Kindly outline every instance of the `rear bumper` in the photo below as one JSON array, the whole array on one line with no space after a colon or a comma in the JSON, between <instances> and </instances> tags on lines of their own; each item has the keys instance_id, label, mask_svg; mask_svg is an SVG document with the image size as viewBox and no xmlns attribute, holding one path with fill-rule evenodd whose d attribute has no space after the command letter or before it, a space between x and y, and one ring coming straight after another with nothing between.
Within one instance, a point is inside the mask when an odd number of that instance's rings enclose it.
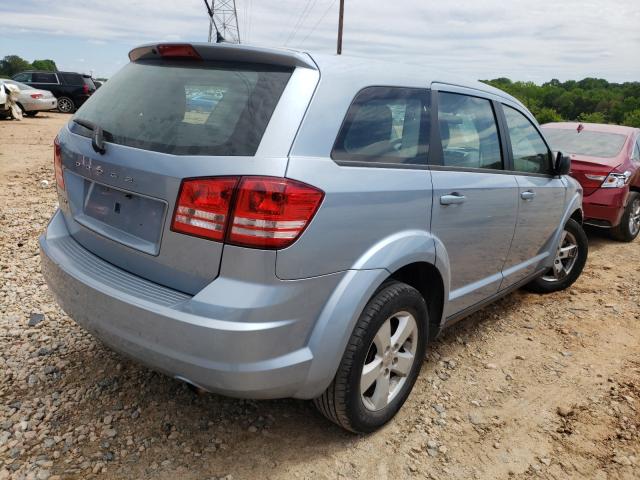
<instances>
[{"instance_id":1,"label":"rear bumper","mask_svg":"<svg viewBox=\"0 0 640 480\"><path fill-rule=\"evenodd\" d=\"M592 223L598 226L616 226L619 224L624 211L629 193L628 187L617 189L606 189L600 188L590 195L583 198L583 206L585 219L585 223Z\"/></svg>"},{"instance_id":2,"label":"rear bumper","mask_svg":"<svg viewBox=\"0 0 640 480\"><path fill-rule=\"evenodd\" d=\"M22 105L26 111L43 111L52 110L57 108L57 99L52 97L52 98L33 99L26 103Z\"/></svg>"},{"instance_id":3,"label":"rear bumper","mask_svg":"<svg viewBox=\"0 0 640 480\"><path fill-rule=\"evenodd\" d=\"M114 349L168 375L185 380L207 390L225 395L249 398L309 397L302 391L311 391L306 384L310 367L322 370L322 377L332 377L333 359L315 359L308 343L317 320L345 273L340 273L296 281L281 281L276 278L262 283L244 281L225 274L224 267L217 279L193 297L145 280L109 264L87 251L70 237L63 216L57 211L40 241L42 271L49 286L62 308L79 324Z\"/></svg>"}]
</instances>

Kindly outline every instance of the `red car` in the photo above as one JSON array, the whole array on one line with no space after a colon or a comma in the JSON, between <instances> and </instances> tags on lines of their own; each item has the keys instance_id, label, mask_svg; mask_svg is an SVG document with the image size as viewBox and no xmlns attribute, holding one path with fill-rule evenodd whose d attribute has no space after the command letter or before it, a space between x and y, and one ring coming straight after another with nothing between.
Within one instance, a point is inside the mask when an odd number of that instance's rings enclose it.
<instances>
[{"instance_id":1,"label":"red car","mask_svg":"<svg viewBox=\"0 0 640 480\"><path fill-rule=\"evenodd\" d=\"M614 125L563 122L545 124L542 128L553 149L571 157L571 174L582 186L584 190L583 208L586 224L608 228L615 239L627 242L633 241L640 232L640 129Z\"/></svg>"}]
</instances>

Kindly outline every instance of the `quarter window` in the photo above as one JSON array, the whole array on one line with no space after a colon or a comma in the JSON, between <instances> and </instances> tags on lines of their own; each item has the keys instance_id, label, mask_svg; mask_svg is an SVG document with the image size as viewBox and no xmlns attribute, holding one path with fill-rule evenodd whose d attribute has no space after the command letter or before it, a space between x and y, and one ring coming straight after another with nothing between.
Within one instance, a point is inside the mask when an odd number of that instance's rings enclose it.
<instances>
[{"instance_id":1,"label":"quarter window","mask_svg":"<svg viewBox=\"0 0 640 480\"><path fill-rule=\"evenodd\" d=\"M438 97L438 117L443 156L443 165L453 167L495 169L503 169L503 164L495 115L490 100L460 94L448 93L440 93Z\"/></svg>"},{"instance_id":2,"label":"quarter window","mask_svg":"<svg viewBox=\"0 0 640 480\"><path fill-rule=\"evenodd\" d=\"M534 173L549 173L551 170L551 154L540 134L530 121L523 114L512 108L504 105L504 112L509 133L513 155L514 169L519 172Z\"/></svg>"},{"instance_id":3,"label":"quarter window","mask_svg":"<svg viewBox=\"0 0 640 480\"><path fill-rule=\"evenodd\" d=\"M393 87L370 87L363 90L357 95L349 109L333 149L332 156L333 160L362 161L376 163L405 164L425 164L428 150L429 118L429 90Z\"/></svg>"},{"instance_id":4,"label":"quarter window","mask_svg":"<svg viewBox=\"0 0 640 480\"><path fill-rule=\"evenodd\" d=\"M631 160L637 163L640 163L640 136L636 141L633 152Z\"/></svg>"}]
</instances>

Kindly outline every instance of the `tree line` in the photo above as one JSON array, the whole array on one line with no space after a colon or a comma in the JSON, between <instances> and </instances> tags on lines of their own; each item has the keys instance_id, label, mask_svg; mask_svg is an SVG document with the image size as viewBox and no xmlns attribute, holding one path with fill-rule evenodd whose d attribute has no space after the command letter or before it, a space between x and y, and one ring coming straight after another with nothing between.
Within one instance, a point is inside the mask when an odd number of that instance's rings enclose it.
<instances>
[{"instance_id":1,"label":"tree line","mask_svg":"<svg viewBox=\"0 0 640 480\"><path fill-rule=\"evenodd\" d=\"M594 123L607 123L631 126L640 128L640 82L611 83L603 79L593 78L587 78L578 81L572 80L564 82L554 79L541 85L530 82L513 81L507 78L498 78L491 80L484 80L483 82L505 91L517 98L532 112L541 124L556 121L580 121Z\"/></svg>"},{"instance_id":2,"label":"tree line","mask_svg":"<svg viewBox=\"0 0 640 480\"><path fill-rule=\"evenodd\" d=\"M0 60L0 78L4 77L8 78L22 71L29 70L34 70L57 71L57 67L54 61L50 59L35 60L31 63L17 55L8 55Z\"/></svg>"}]
</instances>

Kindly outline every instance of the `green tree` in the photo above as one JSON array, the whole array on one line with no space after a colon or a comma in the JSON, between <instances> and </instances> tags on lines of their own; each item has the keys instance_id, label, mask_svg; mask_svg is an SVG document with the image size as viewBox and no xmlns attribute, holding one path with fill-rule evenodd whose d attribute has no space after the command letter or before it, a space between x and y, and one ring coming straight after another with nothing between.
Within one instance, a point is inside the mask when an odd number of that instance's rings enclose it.
<instances>
[{"instance_id":1,"label":"green tree","mask_svg":"<svg viewBox=\"0 0 640 480\"><path fill-rule=\"evenodd\" d=\"M640 128L640 108L626 113L624 117L623 124L627 126L635 127Z\"/></svg>"},{"instance_id":2,"label":"green tree","mask_svg":"<svg viewBox=\"0 0 640 480\"><path fill-rule=\"evenodd\" d=\"M33 68L37 70L53 71L57 71L57 67L54 61L50 59L44 59L40 60L34 60L32 63Z\"/></svg>"},{"instance_id":3,"label":"green tree","mask_svg":"<svg viewBox=\"0 0 640 480\"><path fill-rule=\"evenodd\" d=\"M560 122L563 120L561 115L557 111L552 108L546 107L542 107L535 115L535 116L539 123L542 124L553 122Z\"/></svg>"},{"instance_id":4,"label":"green tree","mask_svg":"<svg viewBox=\"0 0 640 480\"><path fill-rule=\"evenodd\" d=\"M605 115L601 112L591 112L589 113L582 113L578 116L578 120L582 122L589 123L606 123Z\"/></svg>"},{"instance_id":5,"label":"green tree","mask_svg":"<svg viewBox=\"0 0 640 480\"><path fill-rule=\"evenodd\" d=\"M19 72L32 68L32 65L27 61L20 57L16 55L8 55L3 58L0 62L0 76L10 77Z\"/></svg>"}]
</instances>

